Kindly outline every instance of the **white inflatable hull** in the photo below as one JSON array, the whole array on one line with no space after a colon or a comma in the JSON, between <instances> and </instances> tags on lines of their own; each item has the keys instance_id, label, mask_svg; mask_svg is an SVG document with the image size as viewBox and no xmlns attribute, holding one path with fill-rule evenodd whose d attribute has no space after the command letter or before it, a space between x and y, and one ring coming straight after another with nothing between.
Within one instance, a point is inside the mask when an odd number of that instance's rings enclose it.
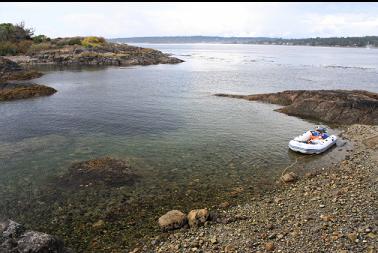
<instances>
[{"instance_id":1,"label":"white inflatable hull","mask_svg":"<svg viewBox=\"0 0 378 253\"><path fill-rule=\"evenodd\" d=\"M294 140L289 141L289 147L291 150L305 154L319 154L325 151L331 147L336 143L337 139L336 135L332 135L327 138L323 140L319 140L314 144L310 144Z\"/></svg>"}]
</instances>

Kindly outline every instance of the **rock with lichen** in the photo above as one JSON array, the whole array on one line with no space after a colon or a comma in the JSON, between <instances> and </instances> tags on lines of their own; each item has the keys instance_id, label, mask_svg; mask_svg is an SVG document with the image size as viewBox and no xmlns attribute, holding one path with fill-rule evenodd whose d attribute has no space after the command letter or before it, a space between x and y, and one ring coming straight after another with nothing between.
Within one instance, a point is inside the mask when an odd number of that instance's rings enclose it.
<instances>
[{"instance_id":1,"label":"rock with lichen","mask_svg":"<svg viewBox=\"0 0 378 253\"><path fill-rule=\"evenodd\" d=\"M51 252L60 253L67 253L72 251L64 246L64 242L58 238L54 236L45 233L34 231L26 230L25 227L18 223L9 219L5 219L0 222L0 252L14 252L43 253Z\"/></svg>"}]
</instances>

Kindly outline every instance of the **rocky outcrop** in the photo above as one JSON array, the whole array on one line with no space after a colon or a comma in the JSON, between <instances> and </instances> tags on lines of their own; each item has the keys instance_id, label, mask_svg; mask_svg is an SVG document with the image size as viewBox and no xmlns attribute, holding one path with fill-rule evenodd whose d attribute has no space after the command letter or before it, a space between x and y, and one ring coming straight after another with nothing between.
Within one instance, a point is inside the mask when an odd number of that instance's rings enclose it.
<instances>
[{"instance_id":1,"label":"rocky outcrop","mask_svg":"<svg viewBox=\"0 0 378 253\"><path fill-rule=\"evenodd\" d=\"M27 80L35 78L42 76L42 73L36 71L30 70L26 70L20 66L20 65L15 62L5 58L4 57L0 57L0 83L8 81L17 80Z\"/></svg>"},{"instance_id":2,"label":"rocky outcrop","mask_svg":"<svg viewBox=\"0 0 378 253\"><path fill-rule=\"evenodd\" d=\"M125 185L131 185L135 183L139 178L139 177L131 168L129 164L125 161L116 159L109 157L104 157L102 158L96 159L80 162L75 163L71 166L66 174L62 176L58 179L57 186L69 189L76 189L82 187L87 187L97 185L103 185L109 187L119 187Z\"/></svg>"},{"instance_id":3,"label":"rocky outcrop","mask_svg":"<svg viewBox=\"0 0 378 253\"><path fill-rule=\"evenodd\" d=\"M39 77L43 74L36 71L31 70L27 70L22 67L18 64L10 60L0 56L0 101L4 101L20 99L43 96L51 95L58 91L54 90L56 89L46 86L32 83L18 83L13 81L27 80Z\"/></svg>"},{"instance_id":4,"label":"rocky outcrop","mask_svg":"<svg viewBox=\"0 0 378 253\"><path fill-rule=\"evenodd\" d=\"M92 48L88 48L78 45L67 45L62 48L55 48L43 50L28 55L20 56L8 56L7 58L12 60L20 64L32 65L43 64L66 65L114 65L118 66L141 65L164 64L172 64L184 62L176 57L172 57L157 50L132 46L124 44L107 43L101 46Z\"/></svg>"},{"instance_id":5,"label":"rocky outcrop","mask_svg":"<svg viewBox=\"0 0 378 253\"><path fill-rule=\"evenodd\" d=\"M0 252L12 252L16 253L20 252L37 253L48 253L46 252L64 253L73 252L64 246L64 242L58 238L54 236L45 233L27 230L25 227L12 220L7 219L0 221Z\"/></svg>"},{"instance_id":6,"label":"rocky outcrop","mask_svg":"<svg viewBox=\"0 0 378 253\"><path fill-rule=\"evenodd\" d=\"M165 231L170 230L177 229L182 227L187 224L187 216L182 212L178 210L171 210L162 216L158 219L158 223L161 229Z\"/></svg>"},{"instance_id":7,"label":"rocky outcrop","mask_svg":"<svg viewBox=\"0 0 378 253\"><path fill-rule=\"evenodd\" d=\"M245 99L251 101L259 101L282 105L285 107L276 110L290 115L332 123L343 124L353 124L357 123L361 124L378 125L378 94L376 93L360 90L289 90L281 92L265 94L249 95L239 95L217 94L215 96Z\"/></svg>"},{"instance_id":8,"label":"rocky outcrop","mask_svg":"<svg viewBox=\"0 0 378 253\"><path fill-rule=\"evenodd\" d=\"M32 83L0 83L0 101L4 101L22 99L30 98L35 97L46 96L54 94L57 91L53 88L43 85L36 84Z\"/></svg>"}]
</instances>

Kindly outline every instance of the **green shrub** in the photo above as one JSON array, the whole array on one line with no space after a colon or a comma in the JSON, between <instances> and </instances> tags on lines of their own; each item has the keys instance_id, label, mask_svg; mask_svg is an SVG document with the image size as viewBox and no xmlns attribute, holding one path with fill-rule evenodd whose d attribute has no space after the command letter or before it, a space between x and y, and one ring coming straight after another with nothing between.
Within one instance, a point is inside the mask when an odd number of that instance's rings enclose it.
<instances>
[{"instance_id":1,"label":"green shrub","mask_svg":"<svg viewBox=\"0 0 378 253\"><path fill-rule=\"evenodd\" d=\"M0 45L0 54L1 56L12 55L16 55L17 53L17 48L16 44L9 42L1 42Z\"/></svg>"},{"instance_id":2,"label":"green shrub","mask_svg":"<svg viewBox=\"0 0 378 253\"><path fill-rule=\"evenodd\" d=\"M36 43L41 43L43 42L50 41L52 40L48 37L44 35L40 35L32 37L33 42Z\"/></svg>"},{"instance_id":3,"label":"green shrub","mask_svg":"<svg viewBox=\"0 0 378 253\"><path fill-rule=\"evenodd\" d=\"M81 42L82 38L80 37L73 37L72 39L71 37L69 41L68 39L68 45L81 45Z\"/></svg>"},{"instance_id":4,"label":"green shrub","mask_svg":"<svg viewBox=\"0 0 378 253\"><path fill-rule=\"evenodd\" d=\"M17 54L26 54L26 53L29 49L33 43L31 40L25 40L21 41L16 44L17 46Z\"/></svg>"},{"instance_id":5,"label":"green shrub","mask_svg":"<svg viewBox=\"0 0 378 253\"><path fill-rule=\"evenodd\" d=\"M17 43L15 42L8 42L10 41L2 42L0 44L0 54L1 56L10 55L24 54L28 51L32 44L32 41L28 40L24 40Z\"/></svg>"},{"instance_id":6,"label":"green shrub","mask_svg":"<svg viewBox=\"0 0 378 253\"><path fill-rule=\"evenodd\" d=\"M83 45L85 47L89 48L103 46L105 43L105 39L101 37L89 36L90 37L86 37L81 41L81 45Z\"/></svg>"},{"instance_id":7,"label":"green shrub","mask_svg":"<svg viewBox=\"0 0 378 253\"><path fill-rule=\"evenodd\" d=\"M52 48L54 47L50 44L52 43L47 42L44 42L40 43L31 45L28 51L27 50L27 54L31 54L32 55L44 50L47 50Z\"/></svg>"},{"instance_id":8,"label":"green shrub","mask_svg":"<svg viewBox=\"0 0 378 253\"><path fill-rule=\"evenodd\" d=\"M76 37L60 38L61 37L57 38L50 41L54 44L55 44L59 46L74 45L81 45L81 43L82 37Z\"/></svg>"},{"instance_id":9,"label":"green shrub","mask_svg":"<svg viewBox=\"0 0 378 253\"><path fill-rule=\"evenodd\" d=\"M27 28L25 28L25 26L23 22L19 24L14 25L10 23L1 23L0 26L0 41L7 41L16 42L26 40L30 40L33 34L33 29Z\"/></svg>"}]
</instances>

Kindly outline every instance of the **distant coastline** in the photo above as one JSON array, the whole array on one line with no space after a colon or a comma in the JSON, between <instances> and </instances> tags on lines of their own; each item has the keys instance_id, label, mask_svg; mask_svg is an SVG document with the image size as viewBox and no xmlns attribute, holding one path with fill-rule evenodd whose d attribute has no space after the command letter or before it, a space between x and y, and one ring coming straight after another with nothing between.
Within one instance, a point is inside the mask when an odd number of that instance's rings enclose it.
<instances>
[{"instance_id":1,"label":"distant coastline","mask_svg":"<svg viewBox=\"0 0 378 253\"><path fill-rule=\"evenodd\" d=\"M370 48L378 48L378 36L350 37L336 37L322 38L318 37L314 38L294 39L288 39L264 37L230 37L208 36L158 36L156 37L139 37L117 38L107 39L109 42L122 43L170 44L192 44L196 43L227 44L246 44L269 45L307 46L315 46L338 47L346 47L361 48L365 47Z\"/></svg>"}]
</instances>

